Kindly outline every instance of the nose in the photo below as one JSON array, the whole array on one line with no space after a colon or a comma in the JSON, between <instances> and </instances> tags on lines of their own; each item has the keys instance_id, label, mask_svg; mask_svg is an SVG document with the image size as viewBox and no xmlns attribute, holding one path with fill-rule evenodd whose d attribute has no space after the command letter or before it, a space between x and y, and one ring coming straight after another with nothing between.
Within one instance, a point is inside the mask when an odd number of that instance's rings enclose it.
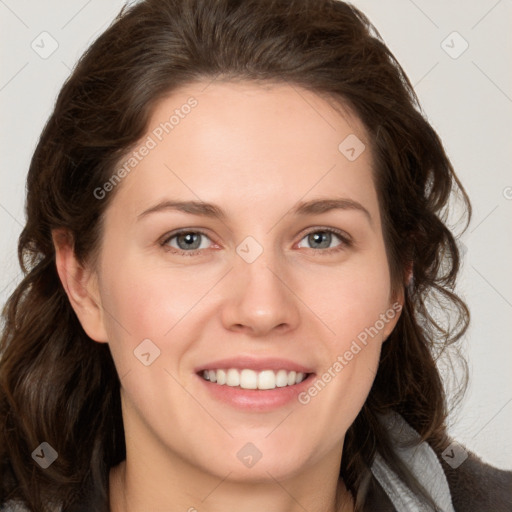
<instances>
[{"instance_id":1,"label":"nose","mask_svg":"<svg viewBox=\"0 0 512 512\"><path fill-rule=\"evenodd\" d=\"M226 290L226 298L223 304L221 316L224 327L230 331L239 332L255 337L260 337L271 333L282 334L296 329L300 322L299 300L291 285L291 278L283 267L284 263L278 268L276 261L272 256L265 252L254 262L249 264L241 259L235 262L235 268L229 273L229 282L225 282Z\"/></svg>"}]
</instances>

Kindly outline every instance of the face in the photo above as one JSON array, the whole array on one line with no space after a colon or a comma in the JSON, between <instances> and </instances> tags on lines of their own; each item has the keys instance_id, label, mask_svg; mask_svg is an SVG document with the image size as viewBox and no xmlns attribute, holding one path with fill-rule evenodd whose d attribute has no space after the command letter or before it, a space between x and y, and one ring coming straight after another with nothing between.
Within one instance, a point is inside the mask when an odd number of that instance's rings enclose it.
<instances>
[{"instance_id":1,"label":"face","mask_svg":"<svg viewBox=\"0 0 512 512\"><path fill-rule=\"evenodd\" d=\"M100 255L95 271L97 297L103 311L100 321L105 334L96 339L108 342L121 380L123 410L129 456L163 465L168 461L222 478L230 471L233 479L284 478L328 461L339 465L345 432L360 411L376 374L381 346L397 321L400 307L390 293L391 287L368 138L360 122L347 111L340 111L319 96L297 87L224 82L192 84L161 101L154 110L146 135L120 166L126 163L105 218Z\"/></svg>"}]
</instances>

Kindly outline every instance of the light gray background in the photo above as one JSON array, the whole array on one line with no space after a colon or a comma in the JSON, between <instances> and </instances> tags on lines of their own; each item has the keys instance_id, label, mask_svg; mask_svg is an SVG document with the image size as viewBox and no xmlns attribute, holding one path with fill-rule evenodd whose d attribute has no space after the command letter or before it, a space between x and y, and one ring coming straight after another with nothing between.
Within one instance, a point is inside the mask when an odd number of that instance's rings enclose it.
<instances>
[{"instance_id":1,"label":"light gray background","mask_svg":"<svg viewBox=\"0 0 512 512\"><path fill-rule=\"evenodd\" d=\"M512 337L512 274L509 269L512 258L512 174L511 170L512 84L511 68L512 56L512 0L357 0L352 3L368 15L406 71L415 87L427 116L439 133L474 206L474 219L462 240L466 255L458 289L469 304L472 314L472 325L464 341L464 350L471 370L471 383L462 406L451 412L450 431L456 439L497 467L512 469L512 443L510 432L512 421ZM0 40L1 44L0 99L1 116L0 223L2 250L0 257L0 305L4 304L21 277L16 256L17 238L24 223L24 185L30 158L60 88L77 59L87 47L108 25L124 4L124 0L0 0ZM30 45L38 47L40 53L51 50L52 37L59 46L48 58L42 58ZM466 51L456 58L465 45L469 45Z\"/></svg>"}]
</instances>

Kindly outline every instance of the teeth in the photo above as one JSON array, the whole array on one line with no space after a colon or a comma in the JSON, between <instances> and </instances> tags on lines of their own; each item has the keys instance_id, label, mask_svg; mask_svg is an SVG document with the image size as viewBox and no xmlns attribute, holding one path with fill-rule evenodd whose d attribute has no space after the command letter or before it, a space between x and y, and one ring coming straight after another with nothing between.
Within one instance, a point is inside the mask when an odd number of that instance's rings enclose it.
<instances>
[{"instance_id":1,"label":"teeth","mask_svg":"<svg viewBox=\"0 0 512 512\"><path fill-rule=\"evenodd\" d=\"M235 369L230 369L227 371L226 382L227 386L235 387L240 385L240 373Z\"/></svg>"},{"instance_id":2,"label":"teeth","mask_svg":"<svg viewBox=\"0 0 512 512\"><path fill-rule=\"evenodd\" d=\"M259 383L258 374L254 371L249 369L245 369L240 372L240 387L247 389L258 389ZM237 370L232 370L235 371Z\"/></svg>"},{"instance_id":3,"label":"teeth","mask_svg":"<svg viewBox=\"0 0 512 512\"><path fill-rule=\"evenodd\" d=\"M285 370L279 370L276 375L276 386L279 387L284 387L288 385L288 372Z\"/></svg>"},{"instance_id":4,"label":"teeth","mask_svg":"<svg viewBox=\"0 0 512 512\"><path fill-rule=\"evenodd\" d=\"M216 374L217 380L217 384L222 385L226 384L226 372L223 370L217 370Z\"/></svg>"},{"instance_id":5,"label":"teeth","mask_svg":"<svg viewBox=\"0 0 512 512\"><path fill-rule=\"evenodd\" d=\"M269 370L266 370L258 373L258 389L274 389L276 386L276 377L273 371Z\"/></svg>"},{"instance_id":6,"label":"teeth","mask_svg":"<svg viewBox=\"0 0 512 512\"><path fill-rule=\"evenodd\" d=\"M306 378L307 374L302 372L288 371L282 369L275 372L271 370L266 370L258 372L250 369L242 369L241 371L232 368L230 369L205 370L201 373L204 379L219 385L226 385L232 387L239 387L243 389L254 389L267 390L298 384Z\"/></svg>"}]
</instances>

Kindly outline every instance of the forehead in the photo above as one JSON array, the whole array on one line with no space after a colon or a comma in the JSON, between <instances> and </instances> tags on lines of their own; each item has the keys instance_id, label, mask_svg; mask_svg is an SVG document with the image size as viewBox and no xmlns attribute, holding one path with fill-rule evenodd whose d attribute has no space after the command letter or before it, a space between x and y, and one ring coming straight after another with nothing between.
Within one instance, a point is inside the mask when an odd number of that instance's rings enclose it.
<instances>
[{"instance_id":1,"label":"forehead","mask_svg":"<svg viewBox=\"0 0 512 512\"><path fill-rule=\"evenodd\" d=\"M222 203L233 201L257 207L273 201L293 203L310 195L322 195L336 191L370 203L375 199L372 176L372 162L368 138L361 122L349 110L298 86L287 84L263 84L248 82L202 82L191 84L174 92L157 103L149 120L146 133L134 151L146 147L143 158L139 156L122 185L120 201L129 201L135 211L170 194Z\"/></svg>"}]
</instances>

